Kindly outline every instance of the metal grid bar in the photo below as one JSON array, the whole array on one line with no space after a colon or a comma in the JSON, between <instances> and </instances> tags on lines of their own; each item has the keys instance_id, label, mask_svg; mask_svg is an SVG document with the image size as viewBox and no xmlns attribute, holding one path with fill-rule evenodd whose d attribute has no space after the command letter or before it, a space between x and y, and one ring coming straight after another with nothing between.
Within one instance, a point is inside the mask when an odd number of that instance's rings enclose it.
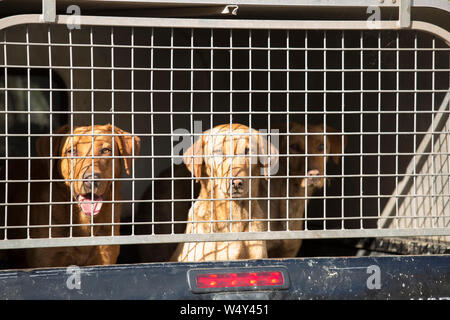
<instances>
[{"instance_id":1,"label":"metal grid bar","mask_svg":"<svg viewBox=\"0 0 450 320\"><path fill-rule=\"evenodd\" d=\"M207 241L255 240L407 236L444 236L449 237L448 198L449 194L448 101L448 47L436 38L414 31L412 46L403 47L400 42L411 37L410 31L398 31L393 37L386 31L364 31L361 22L331 24L327 22L305 27L304 22L278 21L264 34L268 24L252 21L219 21L184 19L116 19L103 18L95 21L89 17L82 17L82 23L92 25L85 31L88 41L77 39L71 30L65 43L53 37L51 26L43 25L47 41L35 40L30 28L26 26L25 41L15 40L18 31L3 29L3 57L0 62L3 73L4 110L0 110L5 129L0 136L7 146L13 138L27 138L27 152L25 156L10 155L8 146L0 157L5 163L5 177L0 182L9 185L27 183L27 200L2 205L8 222L8 211L17 206L27 206L27 239L9 238L7 234L18 226L0 226L5 232L0 248L85 245ZM270 218L270 201L283 200L289 213L290 200L305 200L305 217L292 219L304 221L304 230L291 230L287 222L285 231L274 230L259 232L253 230L253 222L260 221L249 214L251 233L213 233L213 222L236 224L230 207L229 219L198 222L210 224L211 234L180 234L175 231L175 223L194 223L186 218L177 220L176 204L194 202L194 175L179 178L175 174L174 161L180 158L168 144L176 136L193 142L203 133L194 131L196 119L204 121L203 129L211 129L219 122L234 123L245 121L270 133L276 118L287 124L287 133L279 133L279 137L286 136L288 146L294 137L332 136L325 127L331 123L340 128L341 145L348 139L350 148L342 152L323 152L324 157L341 157L336 169L329 171L323 158L324 172L317 177L334 181L318 195L308 195L308 185L304 195L290 196L290 183L286 183L286 197L272 196L266 199ZM30 186L36 183L49 183L51 187L64 181L71 184L84 179L72 176L65 180L50 175L49 179L31 178L31 160L47 160L52 169L53 160L65 159L60 156L33 156L31 140L40 136L55 139L52 133L57 115L68 115L71 133L60 136L73 136L76 125L87 119L88 125L107 118L113 125L125 127L144 141L139 156L132 145L132 156L112 156L113 160L131 159L133 164L130 177L113 177L112 181L125 183L125 199L116 199L113 185L113 198L102 202L122 206L130 221L121 221L120 226L131 226L131 231L120 236L115 233L114 210L109 222L96 223L92 215L89 223L78 224L73 221L75 200L55 201L31 201ZM307 178L307 171L297 174L290 166L290 158L309 158L311 153L295 155L288 149L279 156L286 156L287 172L267 179L269 195L275 178ZM300 118L309 126L315 115L321 116L322 130L318 132L290 132L289 123ZM170 169L170 200L159 199L155 184L166 179L157 176L163 169L163 159ZM55 230L70 226L69 237L63 238L41 239L33 238L30 231L43 227ZM28 178L12 180L8 173L12 161L23 158L28 162ZM52 213L55 204L71 206L70 223L53 224ZM48 225L30 223L30 209L48 204ZM32 133L32 118L40 113L49 117L49 133ZM48 111L32 110L32 95L47 92L50 98ZM8 82L10 69L26 69L26 89ZM32 87L32 71L45 68L50 79L47 87ZM25 116L28 125L26 133L7 130L12 116ZM27 109L15 111L8 103L8 96L26 93ZM56 92L70 95L70 111L57 110L53 96ZM157 221L156 205L170 203L170 220ZM191 188L186 197L174 198L176 182L188 181ZM412 21L412 28L431 30L444 37L448 35L437 27ZM53 87L53 71L62 74L69 88ZM150 204L149 221L140 221L138 204ZM111 227L111 236L94 236L94 228L101 225ZM96 32L104 32L99 25L108 26L109 44L95 38ZM26 51L26 63L11 55L9 47ZM89 226L90 237L78 237L74 233L79 226ZM46 48L45 62L32 58L31 52ZM169 224L171 230L166 234L157 234L156 227ZM412 87L401 81L401 77L413 73ZM72 160L83 159L98 160L108 157L72 156ZM402 64L402 53L414 62L405 68ZM137 227L150 226L148 235L138 234ZM140 198L146 186L152 186L149 198ZM382 22L380 29L396 29L391 22ZM391 95L395 95L393 107L382 102ZM414 99L411 107L402 101L404 94ZM76 135L90 137L93 145L96 135L93 128L90 133ZM431 161L428 167L418 168L422 158ZM403 148L401 141L411 139L413 147ZM202 201L228 201L211 195ZM84 49L88 49L88 65L82 63ZM428 200L431 204L430 210L417 210ZM365 44L371 36L377 42L374 48ZM98 83L106 80L105 74L110 75L107 88ZM384 85L383 79L393 77L394 84ZM413 209L404 209L401 204L411 201ZM181 123L189 130L175 134ZM125 136L112 131L106 135L115 138ZM412 181L412 194L402 188ZM417 37L431 39L431 49L426 39L420 45ZM387 159L393 159L394 169L386 167ZM384 186L389 179L395 179L391 189ZM340 95L338 108L332 105L336 100L333 94ZM384 37L393 40L394 48L384 42ZM370 181L375 181L375 192L368 189ZM437 59L436 55L447 55L447 62ZM373 94L377 97L375 108L370 104ZM150 82L144 88L140 82L147 77ZM420 189L426 179L431 188ZM99 103L109 100L109 110ZM375 149L365 151L374 140ZM431 53L431 66L424 60ZM423 79L431 79L431 86L426 86ZM376 124L375 131L369 124L373 118ZM255 201L255 197L242 197L243 200ZM66 16L59 16L59 23L64 23ZM393 128L383 125L393 120ZM87 85L81 85L79 79L86 79ZM368 88L366 83L371 81L376 85ZM393 53L395 64L388 63ZM231 179L225 175L214 180ZM10 22L3 20L1 26L7 26ZM24 20L35 22L31 15ZM405 165L403 158L408 158L409 167ZM68 59L64 58L64 50L68 50ZM324 84L318 85L316 74ZM329 143L325 138L324 146L326 151ZM4 197L11 195L5 187ZM305 139L307 151L310 139ZM431 149L421 147L425 142ZM314 42L318 34L320 44ZM356 86L351 82L356 76ZM411 114L412 120L404 121ZM342 180L334 187L335 180ZM411 127L402 125L411 122Z\"/></svg>"},{"instance_id":2,"label":"metal grid bar","mask_svg":"<svg viewBox=\"0 0 450 320\"><path fill-rule=\"evenodd\" d=\"M282 231L277 233L271 232L234 233L212 234L183 234L151 235L147 236L141 235L137 235L132 238L123 236L117 237L81 237L77 238L77 246L88 246L101 244L106 245L145 244L172 243L185 242L220 241L234 241L238 238L241 241L258 239L269 240L277 240L281 238L288 239L296 239L300 238L305 239L330 238L330 239L355 237L360 238L383 237L407 237L411 235L410 230L400 229L383 229L376 233L371 230L355 230L353 234L349 236L348 233L342 230L329 230L325 231L315 230L311 231L307 230L301 231ZM20 239L5 241L1 249L48 247L48 239ZM417 236L440 235L447 235L447 228L423 228L414 234ZM65 238L54 238L52 241L52 247L57 247L74 246L73 239Z\"/></svg>"}]
</instances>

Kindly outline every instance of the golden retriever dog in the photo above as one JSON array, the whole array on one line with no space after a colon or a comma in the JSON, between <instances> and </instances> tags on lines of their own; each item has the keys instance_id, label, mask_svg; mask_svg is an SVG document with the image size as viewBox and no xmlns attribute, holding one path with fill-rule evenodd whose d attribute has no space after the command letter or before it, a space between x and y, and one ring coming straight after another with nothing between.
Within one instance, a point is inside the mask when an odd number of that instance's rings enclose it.
<instances>
[{"instance_id":1,"label":"golden retriever dog","mask_svg":"<svg viewBox=\"0 0 450 320\"><path fill-rule=\"evenodd\" d=\"M48 159L31 159L29 172L27 166L28 161L10 161L8 181L8 204L7 219L8 227L20 226L23 228L9 228L7 234L9 239L82 237L119 235L120 203L113 202L120 199L120 181L115 179L122 176L122 162L126 172L129 175L133 161L132 157L139 154L140 138L107 123L103 125L76 127L64 126L55 131L52 138L42 137L37 140L37 155ZM101 245L99 246L84 246L41 248L31 248L16 252L15 261L22 267L51 267L75 265L103 265L115 263L120 250L118 245ZM13 180L27 180L30 175L30 183Z\"/></svg>"},{"instance_id":2,"label":"golden retriever dog","mask_svg":"<svg viewBox=\"0 0 450 320\"><path fill-rule=\"evenodd\" d=\"M193 175L200 183L200 192L197 199L189 211L185 234L192 234L264 231L267 227L264 213L261 209L257 200L248 199L259 196L259 178L268 177L277 165L278 157L278 150L263 137L260 132L241 124L223 124L206 131L184 154L184 162ZM246 241L192 242L180 243L171 260L176 261L208 261L267 258L267 250L265 241ZM255 221L249 219L260 219Z\"/></svg>"},{"instance_id":3,"label":"golden retriever dog","mask_svg":"<svg viewBox=\"0 0 450 320\"><path fill-rule=\"evenodd\" d=\"M280 146L279 169L277 174L280 178L274 177L270 179L270 209L265 198L260 200L260 206L267 215L270 211L269 219L277 219L270 222L270 231L283 231L302 230L306 204L309 198L315 190L323 188L325 181L325 165L330 158L337 164L346 145L347 137L344 135L344 147L342 143L342 137L334 128L327 126L324 134L324 124L316 125L308 123L306 132L305 124L290 122L288 131L294 135L289 135L289 146L288 143L286 123L272 125L271 129L278 129L280 133ZM279 257L296 257L301 246L302 240L276 240L268 241L268 256L272 258ZM260 187L261 197L267 197L268 193L269 183L263 181ZM288 189L290 200L281 199L286 197Z\"/></svg>"}]
</instances>

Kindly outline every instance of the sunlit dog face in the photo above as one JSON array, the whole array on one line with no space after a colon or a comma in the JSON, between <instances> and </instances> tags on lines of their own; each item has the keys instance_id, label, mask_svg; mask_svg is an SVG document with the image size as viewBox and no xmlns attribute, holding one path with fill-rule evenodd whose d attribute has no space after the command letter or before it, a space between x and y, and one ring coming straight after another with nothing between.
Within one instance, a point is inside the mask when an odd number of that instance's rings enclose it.
<instances>
[{"instance_id":1,"label":"sunlit dog face","mask_svg":"<svg viewBox=\"0 0 450 320\"><path fill-rule=\"evenodd\" d=\"M306 133L304 125L299 123L291 123L289 127L290 133L301 133L299 136L294 134L289 136L289 147L287 150L287 137L285 136L281 139L282 153L289 153L291 155L303 155L301 156L289 156L289 175L306 175L307 179L301 179L301 186L306 188L306 185L318 188L323 188L325 181L324 177L326 164L329 159L329 154L341 154L345 148L347 137L344 135L344 148L342 148L342 139L340 135L336 135L336 131L333 127L326 126L326 134L315 134L318 133L324 133L324 128L323 124L319 125L308 124ZM340 155L330 156L336 164L339 163ZM286 165L286 159L281 160L282 165Z\"/></svg>"},{"instance_id":2,"label":"sunlit dog face","mask_svg":"<svg viewBox=\"0 0 450 320\"><path fill-rule=\"evenodd\" d=\"M86 214L97 214L101 208L101 202L95 202L92 209L84 205L84 203L89 203L89 200L99 201L103 201L103 196L111 187L111 179L120 177L121 173L121 166L119 160L112 158L113 152L113 148L119 148L115 144L112 136L103 136L104 131L94 129L93 136L80 136L80 134L92 133L92 128L86 127L81 127L74 130L74 135L66 138L61 150L61 156L64 157L59 163L59 169L62 176L65 180L68 187L72 186L73 197L79 202L81 207ZM116 150L115 154L119 154Z\"/></svg>"},{"instance_id":3,"label":"sunlit dog face","mask_svg":"<svg viewBox=\"0 0 450 320\"><path fill-rule=\"evenodd\" d=\"M56 134L71 134L67 136L54 136L53 141L53 153L61 157L57 164L57 168L65 183L71 190L73 198L77 201L80 208L86 215L97 215L100 211L106 194L111 191L112 181L116 178L120 178L122 167L121 159L113 156L124 156L139 155L140 139L132 136L119 128L108 125L97 125L93 127L89 126L74 128L72 134L68 125L57 130ZM124 165L128 175L130 173L132 159L124 159ZM46 142L38 141L38 148L46 149Z\"/></svg>"},{"instance_id":4,"label":"sunlit dog face","mask_svg":"<svg viewBox=\"0 0 450 320\"><path fill-rule=\"evenodd\" d=\"M234 124L230 127L229 123L217 126L211 130L205 131L199 140L184 153L184 159L185 163L191 172L197 177L207 176L212 178L212 185L225 197L231 197L235 198L244 197L248 197L249 193L250 177L255 176L268 175L270 170L277 166L278 156L278 150L272 144L268 144L266 139L257 131L241 124Z\"/></svg>"}]
</instances>

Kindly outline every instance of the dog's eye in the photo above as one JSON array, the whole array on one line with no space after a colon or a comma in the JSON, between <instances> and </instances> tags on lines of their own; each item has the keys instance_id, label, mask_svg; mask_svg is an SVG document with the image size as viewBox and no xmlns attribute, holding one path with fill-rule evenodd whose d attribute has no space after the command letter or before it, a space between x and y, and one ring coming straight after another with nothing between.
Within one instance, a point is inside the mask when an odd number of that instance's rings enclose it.
<instances>
[{"instance_id":1,"label":"dog's eye","mask_svg":"<svg viewBox=\"0 0 450 320\"><path fill-rule=\"evenodd\" d=\"M70 148L66 150L65 153L68 156L75 156L77 155L77 151L74 147L74 149Z\"/></svg>"},{"instance_id":2,"label":"dog's eye","mask_svg":"<svg viewBox=\"0 0 450 320\"><path fill-rule=\"evenodd\" d=\"M111 148L106 147L102 149L101 152L103 154L110 153L112 151Z\"/></svg>"},{"instance_id":3,"label":"dog's eye","mask_svg":"<svg viewBox=\"0 0 450 320\"><path fill-rule=\"evenodd\" d=\"M323 152L324 150L324 144L322 143L323 144L319 144L317 148L319 152Z\"/></svg>"}]
</instances>

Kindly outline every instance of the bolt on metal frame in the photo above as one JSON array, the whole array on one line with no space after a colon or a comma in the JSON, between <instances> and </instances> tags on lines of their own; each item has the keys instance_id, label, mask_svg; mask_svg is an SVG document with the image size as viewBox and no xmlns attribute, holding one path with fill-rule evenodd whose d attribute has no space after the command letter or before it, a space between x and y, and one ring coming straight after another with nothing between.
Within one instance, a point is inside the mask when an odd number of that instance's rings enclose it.
<instances>
[{"instance_id":1,"label":"bolt on metal frame","mask_svg":"<svg viewBox=\"0 0 450 320\"><path fill-rule=\"evenodd\" d=\"M31 139L43 135L31 133L30 125L25 133L8 133L8 116L16 114L25 115L29 125L33 114L48 114L51 128L53 114L52 101L48 112L32 111L30 95L34 92L64 92L70 96L69 114L72 136L77 116L87 116L93 125L97 118L109 118L112 124L127 123L131 133L147 140L147 149L131 157L135 163L147 163L139 168L134 167L130 177L113 177L128 184L131 195L123 200L112 199L112 203L130 205L131 222L122 222L132 227L131 234L100 237L73 237L44 239L30 238L29 230L38 226L27 226L27 239L8 239L6 224L0 227L5 233L4 239L0 239L0 249L81 245L134 244L169 242L295 239L410 236L442 236L447 242L450 235L450 167L448 61L437 65L436 55L448 56L449 49L442 40L450 42L449 32L429 23L413 21L402 15L402 23L383 21L373 30L368 30L367 21L224 20L80 16L80 23L90 40L75 42L73 30L66 30L67 41L58 42L52 32L64 32L63 26L71 21L69 16L47 14L6 17L0 21L1 41L0 68L4 69L4 82L0 91L4 92L3 107L0 114L4 119L4 130L0 135L6 146L12 137L27 138L27 163L33 160ZM300 231L275 231L242 233L176 234L172 225L170 234L136 235L133 229L141 223L135 221L137 204L152 203L152 228L156 225L154 208L156 203L166 201L155 199L154 183L160 179L155 168L166 158L171 166L179 155L159 152L160 142L167 138L173 143L175 123L188 123L188 133L176 133L180 137L188 137L192 144L200 133L193 133L195 118L207 119L203 130L211 129L218 120L227 120L230 124L241 118L270 130L272 118L285 116L286 124L298 118L308 124L313 112L321 116L325 126L331 118L341 126L342 143L346 135L351 141L353 148L340 154L326 154L341 156L340 173L323 173L326 179L342 180L337 195L325 184L322 195L314 195L306 205L305 229ZM68 80L66 89L46 88L31 88L30 73L32 69L47 69L50 78L53 71L65 73ZM26 111L9 110L8 94L24 91L28 95ZM8 69L22 69L27 71L27 88L11 86L8 82ZM410 25L413 31L414 47L402 46L403 27ZM95 94L110 95L110 110L97 109ZM152 199L141 199L138 194L138 183L152 185ZM8 34L18 25L25 25L24 40L9 39ZM33 50L48 50L47 63L33 63ZM78 108L75 99L78 93L90 95L88 108ZM341 94L340 110L326 107L331 103L328 94ZM74 50L88 50L88 65L80 65ZM400 55L412 53L414 67L402 68ZM401 138L413 135L413 150L402 151ZM402 89L401 76L413 74L413 89ZM359 101L359 108L346 108L346 95L356 95ZM431 47L418 47L418 39L426 33L431 33ZM188 95L188 110L179 111L176 101L181 95ZM176 80L180 73L188 73L188 86L179 90ZM149 87L144 88L134 79L138 72L149 76ZM83 72L89 72L90 86L86 87L79 84L76 77ZM136 94L148 95L149 103L146 110L137 105ZM162 117L169 118L169 132L155 131ZM120 88L120 72L130 74L130 88ZM412 96L415 103L406 111L400 101L402 95ZM25 53L25 63L20 63L10 53L13 47ZM431 65L419 68L418 56L431 54ZM386 110L382 103L384 96L394 95L395 106ZM413 114L413 130L402 129L402 119ZM68 50L68 61L60 57L57 63L52 62L56 50ZM366 89L364 78L376 74L376 88ZM376 156L376 173L366 171L366 160ZM109 67L98 60L96 50L108 52ZM365 32L376 38L377 47L365 47ZM386 74L395 75L395 84L384 89L383 78ZM118 103L121 94L130 94L130 110ZM377 96L377 108L365 109L370 93ZM322 202L323 208L318 215L311 215L312 201ZM330 86L329 77L341 72L340 87ZM418 79L422 75L431 78L431 88L423 89ZM129 64L115 59L121 49L129 53ZM356 74L360 85L356 88L346 88L346 82ZM198 109L195 101L205 94L210 105ZM385 192L381 185L389 179L395 179L393 191ZM376 66L368 68L364 59L374 51ZM323 109L314 109L314 94L322 95ZM278 94L287 102L284 109L271 103ZM346 67L348 55L358 57L359 66ZM425 95L431 95L429 108L422 108L418 101ZM367 132L364 128L369 119L376 119L376 130ZM393 44L381 45L388 32L395 32ZM108 73L110 77L110 88L104 88L97 84ZM376 180L376 192L367 194L364 185ZM323 78L323 88L310 90L317 76ZM394 159L394 173L383 169L387 159ZM143 129L138 117L150 118L150 130ZM304 110L293 104L296 95L303 95ZM7 146L4 157L6 171L10 162L20 158L8 155ZM327 67L335 54L340 54L340 66ZM196 80L201 74L209 85L196 89ZM364 152L372 138L376 139L376 152ZM395 127L388 130L382 127L385 117L394 121ZM178 66L180 54L188 54L189 65ZM385 142L394 138L395 150L383 151ZM201 52L208 59L198 68L195 56ZM241 95L247 95L248 109L236 104ZM312 55L323 53L322 66L310 66L316 62ZM51 176L48 181L31 180L30 175L25 183L47 182L51 184L60 181ZM100 31L109 34L109 41L95 39L95 34ZM158 103L162 96L168 97L168 107L163 111ZM436 76L447 73L447 84L436 83ZM149 43L139 43L137 33L143 30ZM63 227L51 223L52 201L50 197L49 210L49 228ZM263 89L253 89L259 85L259 75L268 79ZM267 97L266 110L261 110L259 94ZM192 191L190 199L169 199L171 203L196 200ZM46 40L32 40L34 32L46 35ZM157 60L167 53L169 64L163 66ZM358 210L349 214L348 204L356 201ZM226 111L219 100L226 96L229 100L229 107ZM246 64L233 57L242 53L247 55ZM338 32L340 45L328 47ZM149 65L138 66L141 57L149 57ZM409 161L404 172L399 166L404 156ZM322 36L322 48L313 43L316 35ZM359 130L345 130L356 119ZM330 208L326 200L336 200L339 208ZM171 167L172 193L177 180ZM2 205L7 220L9 204L5 201ZM394 66L384 67L391 56L395 59ZM21 205L32 206L29 190L28 197ZM419 124L425 118L429 125L426 131ZM125 33L130 39L124 43L117 41ZM57 204L76 205L71 198ZM285 63L280 66L275 59L284 55ZM294 63L295 56L303 57L302 65ZM227 87L216 88L227 76ZM263 37L265 32L266 46L256 42ZM238 78L249 77L245 87ZM179 38L185 35L188 40L179 45ZM305 177L290 175L288 167L287 179ZM278 83L279 77L286 79L283 87ZM300 44L295 44L294 36L303 40ZM352 190L350 184L359 186L359 191ZM275 32L283 35L281 40L274 37ZM348 169L351 164L357 164L357 170ZM14 183L6 176L2 183ZM328 227L328 223L338 222L338 226ZM375 202L375 210L366 209ZM294 82L301 78L301 88ZM254 120L265 115L267 120ZM222 222L235 223L231 218ZM93 218L90 225L92 233L94 225ZM244 38L248 42L236 44ZM286 45L272 45L280 41ZM287 139L295 133L287 132ZM172 206L172 220L176 214ZM183 115L189 120L178 120ZM329 216L334 209L338 214ZM191 176L192 187L195 178Z\"/></svg>"}]
</instances>

